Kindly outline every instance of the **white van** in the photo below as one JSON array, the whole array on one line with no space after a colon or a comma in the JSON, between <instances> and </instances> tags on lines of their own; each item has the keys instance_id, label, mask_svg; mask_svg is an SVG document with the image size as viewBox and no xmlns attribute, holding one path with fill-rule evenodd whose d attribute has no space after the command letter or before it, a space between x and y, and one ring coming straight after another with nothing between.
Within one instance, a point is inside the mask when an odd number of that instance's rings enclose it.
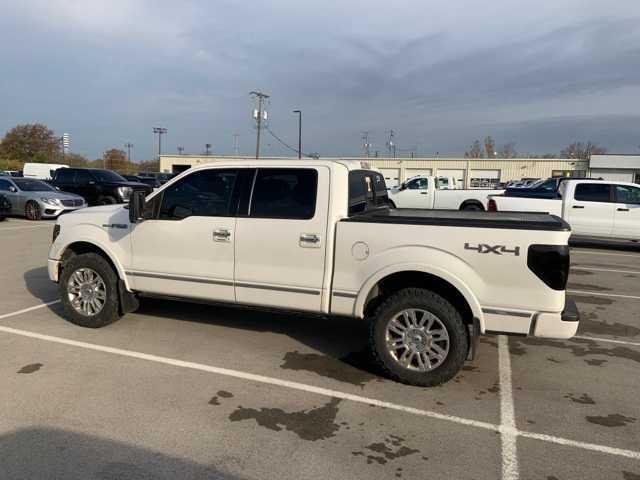
<instances>
[{"instance_id":1,"label":"white van","mask_svg":"<svg viewBox=\"0 0 640 480\"><path fill-rule=\"evenodd\" d=\"M51 180L53 177L56 170L60 168L68 168L68 165L61 164L43 163L25 163L23 169L23 176L29 178L34 178L42 180Z\"/></svg>"}]
</instances>

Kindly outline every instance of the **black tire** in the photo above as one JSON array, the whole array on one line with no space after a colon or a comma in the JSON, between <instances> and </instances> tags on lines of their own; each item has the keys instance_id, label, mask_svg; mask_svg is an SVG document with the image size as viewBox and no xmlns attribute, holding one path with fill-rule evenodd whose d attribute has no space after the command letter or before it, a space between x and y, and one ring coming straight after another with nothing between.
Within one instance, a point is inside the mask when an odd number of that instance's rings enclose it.
<instances>
[{"instance_id":1,"label":"black tire","mask_svg":"<svg viewBox=\"0 0 640 480\"><path fill-rule=\"evenodd\" d=\"M33 200L27 202L25 206L25 216L28 220L37 221L42 219L42 213L39 204Z\"/></svg>"},{"instance_id":2,"label":"black tire","mask_svg":"<svg viewBox=\"0 0 640 480\"><path fill-rule=\"evenodd\" d=\"M465 204L461 209L461 210L466 211L484 211L484 208L480 205L476 203L468 203L470 204Z\"/></svg>"},{"instance_id":3,"label":"black tire","mask_svg":"<svg viewBox=\"0 0 640 480\"><path fill-rule=\"evenodd\" d=\"M118 286L118 277L112 266L100 255L93 253L87 253L72 257L64 263L59 282L59 290L61 301L64 307L66 318L71 322L82 327L93 328L100 328L117 321L120 317ZM106 295L104 304L101 310L94 315L85 315L78 312L73 306L69 297L68 286L70 276L80 268L90 269L97 273L104 283Z\"/></svg>"},{"instance_id":4,"label":"black tire","mask_svg":"<svg viewBox=\"0 0 640 480\"><path fill-rule=\"evenodd\" d=\"M101 205L109 205L116 204L117 202L116 198L112 196L101 196L98 200L98 204Z\"/></svg>"},{"instance_id":5,"label":"black tire","mask_svg":"<svg viewBox=\"0 0 640 480\"><path fill-rule=\"evenodd\" d=\"M392 294L377 307L371 319L370 326L370 343L374 358L378 365L391 379L411 385L428 387L442 384L454 377L461 369L466 359L469 346L469 338L461 314L448 300L429 290L417 288L406 288ZM401 312L406 309L421 309L434 315L446 329L449 339L449 348L448 353L440 365L428 371L416 371L401 365L392 355L387 346L386 334L388 324Z\"/></svg>"},{"instance_id":6,"label":"black tire","mask_svg":"<svg viewBox=\"0 0 640 480\"><path fill-rule=\"evenodd\" d=\"M388 201L390 208L396 209L397 208L395 204L392 200L388 200Z\"/></svg>"}]
</instances>

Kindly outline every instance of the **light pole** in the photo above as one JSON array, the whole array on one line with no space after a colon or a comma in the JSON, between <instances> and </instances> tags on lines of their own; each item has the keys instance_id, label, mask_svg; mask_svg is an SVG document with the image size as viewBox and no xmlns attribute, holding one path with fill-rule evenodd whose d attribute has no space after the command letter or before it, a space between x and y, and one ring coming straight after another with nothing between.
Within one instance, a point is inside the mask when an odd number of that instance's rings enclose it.
<instances>
[{"instance_id":1,"label":"light pole","mask_svg":"<svg viewBox=\"0 0 640 480\"><path fill-rule=\"evenodd\" d=\"M208 156L210 155L210 151L212 144L208 143L206 143L205 146L205 155Z\"/></svg>"},{"instance_id":2,"label":"light pole","mask_svg":"<svg viewBox=\"0 0 640 480\"><path fill-rule=\"evenodd\" d=\"M158 160L160 160L161 150L161 141L162 135L167 133L167 129L162 127L154 127L153 129L153 133L156 134L157 132L158 136Z\"/></svg>"},{"instance_id":3,"label":"light pole","mask_svg":"<svg viewBox=\"0 0 640 480\"><path fill-rule=\"evenodd\" d=\"M131 150L134 146L134 144L128 142L124 144L125 148L127 148L127 160L130 164L131 162Z\"/></svg>"},{"instance_id":4,"label":"light pole","mask_svg":"<svg viewBox=\"0 0 640 480\"><path fill-rule=\"evenodd\" d=\"M177 149L179 155L182 155L184 151L184 147L182 146L178 146Z\"/></svg>"},{"instance_id":5,"label":"light pole","mask_svg":"<svg viewBox=\"0 0 640 480\"><path fill-rule=\"evenodd\" d=\"M298 115L298 134L299 132L298 139L298 158L301 159L302 153L302 114L301 110L294 110L293 113L297 113Z\"/></svg>"}]
</instances>

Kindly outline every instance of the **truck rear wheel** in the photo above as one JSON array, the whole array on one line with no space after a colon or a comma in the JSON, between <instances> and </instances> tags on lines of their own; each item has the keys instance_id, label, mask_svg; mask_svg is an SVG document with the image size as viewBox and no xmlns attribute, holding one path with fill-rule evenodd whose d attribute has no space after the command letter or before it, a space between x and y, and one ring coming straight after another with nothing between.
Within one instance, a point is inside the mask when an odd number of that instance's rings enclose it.
<instances>
[{"instance_id":1,"label":"truck rear wheel","mask_svg":"<svg viewBox=\"0 0 640 480\"><path fill-rule=\"evenodd\" d=\"M417 288L405 288L391 295L378 306L371 319L370 340L373 353L377 362L389 377L403 383L419 386L436 386L453 378L463 366L468 352L469 340L460 312L444 298L429 290Z\"/></svg>"},{"instance_id":2,"label":"truck rear wheel","mask_svg":"<svg viewBox=\"0 0 640 480\"><path fill-rule=\"evenodd\" d=\"M119 300L117 282L118 278L111 265L100 255L93 253L87 253L72 257L64 264L59 283L60 297L68 320L77 325L90 328L99 328L111 324L120 318L119 307Z\"/></svg>"}]
</instances>

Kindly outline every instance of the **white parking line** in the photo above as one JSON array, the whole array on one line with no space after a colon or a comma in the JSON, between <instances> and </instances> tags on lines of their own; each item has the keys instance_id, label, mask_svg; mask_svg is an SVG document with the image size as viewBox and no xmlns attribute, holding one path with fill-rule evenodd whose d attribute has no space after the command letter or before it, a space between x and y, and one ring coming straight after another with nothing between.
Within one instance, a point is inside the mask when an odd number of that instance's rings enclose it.
<instances>
[{"instance_id":1,"label":"white parking line","mask_svg":"<svg viewBox=\"0 0 640 480\"><path fill-rule=\"evenodd\" d=\"M594 337L586 335L577 335L571 338L573 338L603 342L613 343L634 346L640 346L640 342L633 342L620 340L603 338L599 337Z\"/></svg>"},{"instance_id":2,"label":"white parking line","mask_svg":"<svg viewBox=\"0 0 640 480\"><path fill-rule=\"evenodd\" d=\"M328 397L337 398L425 417L446 421L458 424L511 435L515 437L519 436L564 445L640 460L640 451L625 450L596 444L582 442L555 436L517 430L515 424L511 428L490 423L411 407L362 396L286 380L203 364L181 360L112 347L68 339L4 326L0 326L0 332L65 345L168 365L176 367L197 370L250 381L293 389ZM14 316L44 307L59 302L55 301L3 315L0 319ZM501 389L506 386L507 392L511 395L510 367L508 377L503 378L501 373ZM505 417L508 422L510 415L508 403ZM519 478L506 476L505 480ZM514 405L511 399L511 412ZM511 472L510 468L506 468L507 472ZM500 342L506 342L506 337Z\"/></svg>"},{"instance_id":3,"label":"white parking line","mask_svg":"<svg viewBox=\"0 0 640 480\"><path fill-rule=\"evenodd\" d=\"M619 273L636 274L640 274L640 271L626 270L616 269L598 268L592 267L574 266L570 266L571 270L578 270L595 271L606 272Z\"/></svg>"},{"instance_id":4,"label":"white parking line","mask_svg":"<svg viewBox=\"0 0 640 480\"><path fill-rule=\"evenodd\" d=\"M577 290L566 290L566 292L571 294L586 295L602 296L607 297L611 297L631 299L636 299L640 300L640 296L625 295L619 294L606 293L596 292Z\"/></svg>"},{"instance_id":5,"label":"white parking line","mask_svg":"<svg viewBox=\"0 0 640 480\"><path fill-rule=\"evenodd\" d=\"M60 300L56 300L49 302L45 303L31 307L5 314L0 315L0 320L36 310L41 309L54 304L60 303Z\"/></svg>"},{"instance_id":6,"label":"white parking line","mask_svg":"<svg viewBox=\"0 0 640 480\"><path fill-rule=\"evenodd\" d=\"M498 340L499 342L499 368L500 402L501 424L500 428L502 452L502 480L517 480L519 477L519 473L517 453L517 434L512 389L511 367L507 336L501 335Z\"/></svg>"}]
</instances>

